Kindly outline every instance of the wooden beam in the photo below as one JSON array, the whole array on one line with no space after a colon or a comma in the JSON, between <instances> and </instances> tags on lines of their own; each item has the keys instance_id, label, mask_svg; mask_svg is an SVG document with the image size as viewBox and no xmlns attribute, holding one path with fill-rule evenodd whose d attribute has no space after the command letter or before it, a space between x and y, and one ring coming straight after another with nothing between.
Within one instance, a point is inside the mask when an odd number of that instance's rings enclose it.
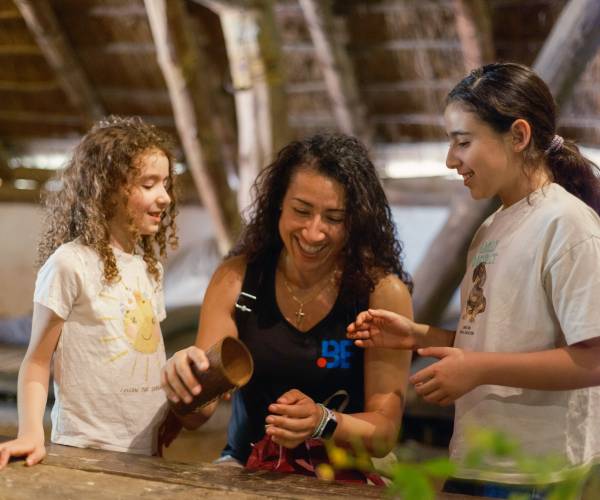
<instances>
[{"instance_id":1,"label":"wooden beam","mask_svg":"<svg viewBox=\"0 0 600 500\"><path fill-rule=\"evenodd\" d=\"M2 143L0 143L0 179L3 181L9 181L14 177L12 168L9 165L9 157Z\"/></svg>"},{"instance_id":2,"label":"wooden beam","mask_svg":"<svg viewBox=\"0 0 600 500\"><path fill-rule=\"evenodd\" d=\"M312 0L299 0L311 38L316 50L316 56L326 83L338 129L347 134L358 137L365 143L370 145L373 135L373 131L367 120L365 107L359 93L355 72L340 33L345 34L346 28L342 18L334 19L331 0L322 1Z\"/></svg>"},{"instance_id":3,"label":"wooden beam","mask_svg":"<svg viewBox=\"0 0 600 500\"><path fill-rule=\"evenodd\" d=\"M534 68L539 75L545 80L553 94L559 106L565 104L570 96L575 85L589 62L597 53L600 46L600 3L596 0L570 0L561 13L535 61Z\"/></svg>"},{"instance_id":4,"label":"wooden beam","mask_svg":"<svg viewBox=\"0 0 600 500\"><path fill-rule=\"evenodd\" d=\"M279 46L279 36L274 15L274 2L270 0L255 0L251 2L242 2L227 0L196 0L201 4L217 13L220 19L229 61L229 66L234 88L237 123L239 188L238 193L238 206L243 209L250 204L250 188L261 169L273 160L274 152L288 142L289 136L286 117L286 103L284 77Z\"/></svg>"},{"instance_id":5,"label":"wooden beam","mask_svg":"<svg viewBox=\"0 0 600 500\"><path fill-rule=\"evenodd\" d=\"M478 202L465 198L453 206L447 223L435 238L414 275L415 286L414 301L415 317L418 321L436 324L441 318L464 273L466 256L466 251L476 229L499 202L492 200ZM571 0L564 8L553 29L546 41L533 67L545 80L559 102L566 102L586 65L596 54L600 41L600 32L597 28L600 23L600 2L593 0Z\"/></svg>"},{"instance_id":6,"label":"wooden beam","mask_svg":"<svg viewBox=\"0 0 600 500\"><path fill-rule=\"evenodd\" d=\"M105 111L64 33L49 3L45 1L25 0L13 0L19 10L51 68L55 71L58 80L69 101L80 114L88 125L99 119L105 115Z\"/></svg>"},{"instance_id":7,"label":"wooden beam","mask_svg":"<svg viewBox=\"0 0 600 500\"><path fill-rule=\"evenodd\" d=\"M7 183L3 182L0 185L0 203L4 202L19 203L39 203L40 201L41 194L39 189L18 189L14 187L12 183Z\"/></svg>"},{"instance_id":8,"label":"wooden beam","mask_svg":"<svg viewBox=\"0 0 600 500\"><path fill-rule=\"evenodd\" d=\"M48 91L53 91L60 88L59 82L57 80L39 81L31 81L29 82L17 80L0 80L0 91L21 92L32 92L34 93Z\"/></svg>"},{"instance_id":9,"label":"wooden beam","mask_svg":"<svg viewBox=\"0 0 600 500\"><path fill-rule=\"evenodd\" d=\"M206 81L207 69L207 56L198 48L190 22L189 15L182 0L145 0L146 9L156 48L158 61L168 87L178 132L185 153L187 165L192 174L202 202L211 215L216 231L216 238L220 251L224 254L228 251L239 227L240 219L234 194L228 184L224 168L224 163L211 118L211 93Z\"/></svg>"},{"instance_id":10,"label":"wooden beam","mask_svg":"<svg viewBox=\"0 0 600 500\"><path fill-rule=\"evenodd\" d=\"M465 69L466 71L470 71L486 63L492 62L495 58L490 10L487 0L453 0L452 4L455 15L456 30L461 44Z\"/></svg>"}]
</instances>

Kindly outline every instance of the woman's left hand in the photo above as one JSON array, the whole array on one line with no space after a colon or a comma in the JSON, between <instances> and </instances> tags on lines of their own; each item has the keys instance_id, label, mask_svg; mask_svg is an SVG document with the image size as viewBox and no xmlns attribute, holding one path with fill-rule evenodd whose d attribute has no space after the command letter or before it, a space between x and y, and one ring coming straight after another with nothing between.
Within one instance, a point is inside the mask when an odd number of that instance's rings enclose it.
<instances>
[{"instance_id":1,"label":"woman's left hand","mask_svg":"<svg viewBox=\"0 0 600 500\"><path fill-rule=\"evenodd\" d=\"M417 350L422 357L434 357L440 360L414 374L409 380L415 387L415 391L427 401L442 406L449 405L459 398L479 385L479 375L473 363L472 353L464 351L458 348L448 347L430 347Z\"/></svg>"},{"instance_id":2,"label":"woman's left hand","mask_svg":"<svg viewBox=\"0 0 600 500\"><path fill-rule=\"evenodd\" d=\"M296 389L288 391L278 398L276 402L270 405L268 409L270 413L266 419L267 426L266 433L271 436L274 442L288 448L294 448L312 436L322 417L322 409L309 397Z\"/></svg>"}]
</instances>

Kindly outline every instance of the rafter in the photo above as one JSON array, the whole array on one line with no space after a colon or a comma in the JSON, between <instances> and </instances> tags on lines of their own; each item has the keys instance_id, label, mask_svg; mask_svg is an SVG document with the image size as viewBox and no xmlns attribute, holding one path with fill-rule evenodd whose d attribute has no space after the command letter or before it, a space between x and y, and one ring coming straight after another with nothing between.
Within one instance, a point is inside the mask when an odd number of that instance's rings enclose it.
<instances>
[{"instance_id":1,"label":"rafter","mask_svg":"<svg viewBox=\"0 0 600 500\"><path fill-rule=\"evenodd\" d=\"M370 143L374 132L366 120L366 110L360 97L355 73L340 35L340 29L346 27L336 23L333 14L331 1L299 0L311 38L316 50L316 56L327 86L329 96L332 103L337 126L344 133L360 137L365 143Z\"/></svg>"},{"instance_id":2,"label":"rafter","mask_svg":"<svg viewBox=\"0 0 600 500\"><path fill-rule=\"evenodd\" d=\"M552 30L538 55L534 64L534 69L545 80L553 94L559 106L563 105L569 98L575 85L589 62L597 53L600 46L600 2L593 0L570 0L568 4L564 7Z\"/></svg>"},{"instance_id":3,"label":"rafter","mask_svg":"<svg viewBox=\"0 0 600 500\"><path fill-rule=\"evenodd\" d=\"M456 28L459 39L461 44L465 70L469 71L495 59L489 3L485 0L453 0L452 4L454 9Z\"/></svg>"},{"instance_id":4,"label":"rafter","mask_svg":"<svg viewBox=\"0 0 600 500\"><path fill-rule=\"evenodd\" d=\"M217 241L221 252L226 253L230 247L239 224L239 217L235 197L228 184L223 166L224 162L211 117L211 92L206 83L207 65L207 55L198 48L190 22L189 15L182 0L145 0L146 9L156 48L158 61L168 87L178 132L185 153L187 165L192 174L201 199L211 215L215 228Z\"/></svg>"},{"instance_id":5,"label":"rafter","mask_svg":"<svg viewBox=\"0 0 600 500\"><path fill-rule=\"evenodd\" d=\"M286 102L284 86L284 72L281 66L281 60L278 40L279 36L274 17L274 2L270 0L254 0L250 2L243 2L228 0L195 0L219 15L227 51L231 76L233 80L237 122L239 187L238 194L238 205L243 208L250 204L250 187L260 170L271 161L275 151L284 145L288 139L287 122L280 117L286 116Z\"/></svg>"},{"instance_id":6,"label":"rafter","mask_svg":"<svg viewBox=\"0 0 600 500\"><path fill-rule=\"evenodd\" d=\"M477 202L467 198L461 198L452 208L447 222L431 243L428 251L414 274L414 280L418 285L415 289L414 302L415 316L419 322L438 323L464 272L466 250L475 230L499 202L492 200ZM600 23L600 3L595 0L570 0L563 10L539 55L533 67L545 80L559 102L566 102L587 64L596 54L600 41L600 32L597 28Z\"/></svg>"},{"instance_id":7,"label":"rafter","mask_svg":"<svg viewBox=\"0 0 600 500\"><path fill-rule=\"evenodd\" d=\"M44 1L26 0L13 0L19 10L51 68L53 69L62 88L73 107L81 114L86 123L90 124L105 115L104 109L66 37L49 3Z\"/></svg>"}]
</instances>

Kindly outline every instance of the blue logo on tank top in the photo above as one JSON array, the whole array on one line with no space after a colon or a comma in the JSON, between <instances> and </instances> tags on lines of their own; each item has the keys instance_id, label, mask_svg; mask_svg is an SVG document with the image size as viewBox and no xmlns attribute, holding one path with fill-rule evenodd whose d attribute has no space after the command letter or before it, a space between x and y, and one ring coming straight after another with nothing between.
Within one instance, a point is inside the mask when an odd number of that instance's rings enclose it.
<instances>
[{"instance_id":1,"label":"blue logo on tank top","mask_svg":"<svg viewBox=\"0 0 600 500\"><path fill-rule=\"evenodd\" d=\"M345 369L350 368L351 364L349 359L352 354L351 348L352 342L351 340L322 340L322 348L321 357L317 359L317 365L321 368L341 368Z\"/></svg>"}]
</instances>

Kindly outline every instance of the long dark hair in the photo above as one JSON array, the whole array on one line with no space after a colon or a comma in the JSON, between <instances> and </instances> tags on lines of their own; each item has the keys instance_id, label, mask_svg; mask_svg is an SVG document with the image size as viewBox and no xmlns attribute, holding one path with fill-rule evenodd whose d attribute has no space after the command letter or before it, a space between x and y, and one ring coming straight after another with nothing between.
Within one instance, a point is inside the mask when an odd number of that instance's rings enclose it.
<instances>
[{"instance_id":1,"label":"long dark hair","mask_svg":"<svg viewBox=\"0 0 600 500\"><path fill-rule=\"evenodd\" d=\"M598 168L595 164L583 156L573 141L556 139L556 104L548 87L542 79L528 67L514 63L492 63L474 70L453 88L447 98L446 104L458 102L499 133L506 133L516 119L524 119L531 125L532 139L526 151L526 168L541 164L538 160L545 157L553 181L561 185L568 191L582 200L600 214L600 180L597 176Z\"/></svg>"},{"instance_id":2,"label":"long dark hair","mask_svg":"<svg viewBox=\"0 0 600 500\"><path fill-rule=\"evenodd\" d=\"M344 187L346 196L345 225L347 232L347 241L342 253L344 268L340 290L341 298L365 297L374 290L375 285L384 274L395 273L412 291L412 281L403 268L401 256L402 247L397 238L390 208L375 169L364 146L355 138L340 134L318 134L301 141L295 141L284 147L278 154L274 162L261 171L252 188L253 202L249 210L249 220L245 225L239 241L230 255L245 255L250 263L268 254L280 253L283 245L278 228L281 205L292 177L299 168L312 168L321 174L338 182Z\"/></svg>"}]
</instances>

